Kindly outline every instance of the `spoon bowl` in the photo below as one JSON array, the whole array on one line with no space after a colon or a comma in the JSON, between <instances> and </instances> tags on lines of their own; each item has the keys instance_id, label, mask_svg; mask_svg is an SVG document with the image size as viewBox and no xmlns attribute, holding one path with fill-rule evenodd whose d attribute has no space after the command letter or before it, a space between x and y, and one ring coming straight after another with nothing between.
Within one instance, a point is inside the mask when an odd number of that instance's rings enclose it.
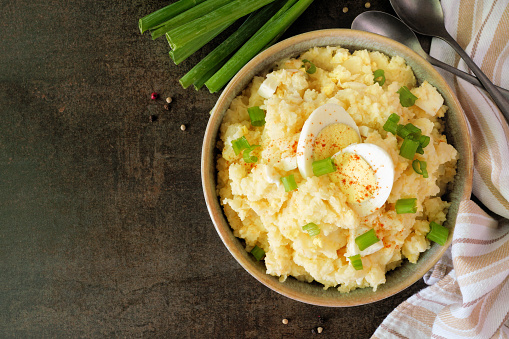
<instances>
[{"instance_id":1,"label":"spoon bowl","mask_svg":"<svg viewBox=\"0 0 509 339\"><path fill-rule=\"evenodd\" d=\"M352 29L365 31L385 36L405 45L413 50L427 61L433 65L441 68L463 79L476 86L484 88L477 78L434 58L424 51L417 37L409 27L397 18L384 12L376 11L368 11L357 16L352 23ZM509 100L509 91L499 87L496 88Z\"/></svg>"},{"instance_id":2,"label":"spoon bowl","mask_svg":"<svg viewBox=\"0 0 509 339\"><path fill-rule=\"evenodd\" d=\"M457 42L446 30L443 11L439 0L390 0L392 6L401 20L413 30L422 34L437 37L447 42L461 57L476 76L498 107L509 123L509 102Z\"/></svg>"},{"instance_id":3,"label":"spoon bowl","mask_svg":"<svg viewBox=\"0 0 509 339\"><path fill-rule=\"evenodd\" d=\"M392 15L378 11L368 11L357 16L352 23L352 29L360 30L374 33L385 36L401 43L412 49L425 59L428 59L429 55L425 52L414 33L401 21Z\"/></svg>"},{"instance_id":4,"label":"spoon bowl","mask_svg":"<svg viewBox=\"0 0 509 339\"><path fill-rule=\"evenodd\" d=\"M439 1L433 1L397 0L390 0L392 6L398 15L404 22L409 27L416 32L425 35L436 36L445 34L449 35L445 27L443 10ZM402 18L413 18L413 20L406 20Z\"/></svg>"}]
</instances>

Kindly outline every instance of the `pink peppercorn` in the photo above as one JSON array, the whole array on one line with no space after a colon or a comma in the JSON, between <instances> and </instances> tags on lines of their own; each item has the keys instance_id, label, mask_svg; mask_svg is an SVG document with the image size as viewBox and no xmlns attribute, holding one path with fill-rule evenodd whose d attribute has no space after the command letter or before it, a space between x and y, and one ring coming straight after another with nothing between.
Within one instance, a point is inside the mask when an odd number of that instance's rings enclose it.
<instances>
[{"instance_id":1,"label":"pink peppercorn","mask_svg":"<svg viewBox=\"0 0 509 339\"><path fill-rule=\"evenodd\" d=\"M158 93L154 92L152 93L151 94L151 98L152 100L156 100L158 97Z\"/></svg>"}]
</instances>

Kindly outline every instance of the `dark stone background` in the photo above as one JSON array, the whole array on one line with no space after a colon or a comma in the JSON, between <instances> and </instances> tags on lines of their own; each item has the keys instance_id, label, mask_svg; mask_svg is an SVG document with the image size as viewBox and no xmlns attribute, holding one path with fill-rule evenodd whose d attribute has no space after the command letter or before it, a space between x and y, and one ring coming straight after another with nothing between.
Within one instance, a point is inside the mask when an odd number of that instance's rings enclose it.
<instances>
[{"instance_id":1,"label":"dark stone background","mask_svg":"<svg viewBox=\"0 0 509 339\"><path fill-rule=\"evenodd\" d=\"M248 338L310 337L316 325L324 328L322 337L367 338L396 306L424 286L422 280L395 296L373 304L349 308L323 308L300 303L279 295L260 284L240 267L222 244L208 216L201 189L200 158L202 138L210 111L219 94L180 88L178 79L217 44L218 38L177 67L171 63L165 38L155 41L138 33L137 19L169 3L161 0L105 1L0 0L0 338L93 337L225 337ZM317 0L283 37L322 28L348 28L355 16L366 10L364 0L337 1ZM388 1L372 0L370 10L393 12ZM163 109L166 96L174 98L170 110ZM154 102L149 96L155 90L162 98ZM281 323L283 318L289 318L288 326ZM186 131L180 131L180 124L186 124Z\"/></svg>"}]
</instances>

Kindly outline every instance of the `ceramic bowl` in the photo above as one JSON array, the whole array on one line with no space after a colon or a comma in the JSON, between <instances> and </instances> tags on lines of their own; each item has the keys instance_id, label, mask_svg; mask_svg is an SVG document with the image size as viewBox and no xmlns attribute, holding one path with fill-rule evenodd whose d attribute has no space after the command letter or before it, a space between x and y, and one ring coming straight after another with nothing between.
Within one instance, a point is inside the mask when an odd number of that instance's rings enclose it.
<instances>
[{"instance_id":1,"label":"ceramic bowl","mask_svg":"<svg viewBox=\"0 0 509 339\"><path fill-rule=\"evenodd\" d=\"M223 91L211 113L204 137L201 164L202 185L207 206L214 225L220 237L230 252L243 268L264 285L279 293L295 300L310 304L334 307L354 306L373 302L386 298L399 292L411 285L423 276L438 260L444 253L451 240L444 247L434 243L429 250L422 254L416 264L412 264L405 260L403 265L386 275L386 283L379 286L375 293L371 288L358 289L348 293L340 293L334 287L324 290L322 284L302 282L290 277L284 282L280 282L277 277L266 275L263 261L257 262L245 249L241 240L235 237L225 217L216 192L216 164L218 132L223 117L232 100L246 87L254 76L271 69L275 62L285 58L297 56L312 47L319 46L338 45L353 50L363 49L380 51L390 56L398 55L404 58L408 65L412 68L419 83L425 80L437 88L444 98L449 109L446 115L446 125L448 141L453 144L459 153L458 170L451 190L446 198L452 202L447 219L447 226L453 231L460 201L470 197L472 181L472 156L470 138L465 117L459 102L446 82L434 68L420 56L405 46L388 38L370 33L346 29L331 29L311 32L292 37L277 44L259 54L240 70Z\"/></svg>"}]
</instances>

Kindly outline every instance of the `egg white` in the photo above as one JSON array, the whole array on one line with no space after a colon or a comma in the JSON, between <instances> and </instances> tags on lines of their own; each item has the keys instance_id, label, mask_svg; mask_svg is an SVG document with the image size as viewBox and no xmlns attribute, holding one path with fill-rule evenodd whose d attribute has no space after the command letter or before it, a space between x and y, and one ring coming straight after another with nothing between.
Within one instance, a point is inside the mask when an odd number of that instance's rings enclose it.
<instances>
[{"instance_id":1,"label":"egg white","mask_svg":"<svg viewBox=\"0 0 509 339\"><path fill-rule=\"evenodd\" d=\"M359 130L355 122L344 108L334 103L328 103L319 107L313 111L304 124L299 139L297 149L297 162L298 168L302 176L305 178L313 176L312 164L314 160L313 155L315 141L321 130L331 124L340 123L347 125L356 131L360 138Z\"/></svg>"},{"instance_id":2,"label":"egg white","mask_svg":"<svg viewBox=\"0 0 509 339\"><path fill-rule=\"evenodd\" d=\"M352 144L346 147L332 157L333 159L341 153L351 153L359 155L362 158L368 163L374 172L376 184L376 189L373 195L360 203L349 203L350 207L361 217L371 214L384 205L388 198L391 192L394 180L394 165L390 156L384 149L374 144L366 143L361 143L357 144Z\"/></svg>"}]
</instances>

